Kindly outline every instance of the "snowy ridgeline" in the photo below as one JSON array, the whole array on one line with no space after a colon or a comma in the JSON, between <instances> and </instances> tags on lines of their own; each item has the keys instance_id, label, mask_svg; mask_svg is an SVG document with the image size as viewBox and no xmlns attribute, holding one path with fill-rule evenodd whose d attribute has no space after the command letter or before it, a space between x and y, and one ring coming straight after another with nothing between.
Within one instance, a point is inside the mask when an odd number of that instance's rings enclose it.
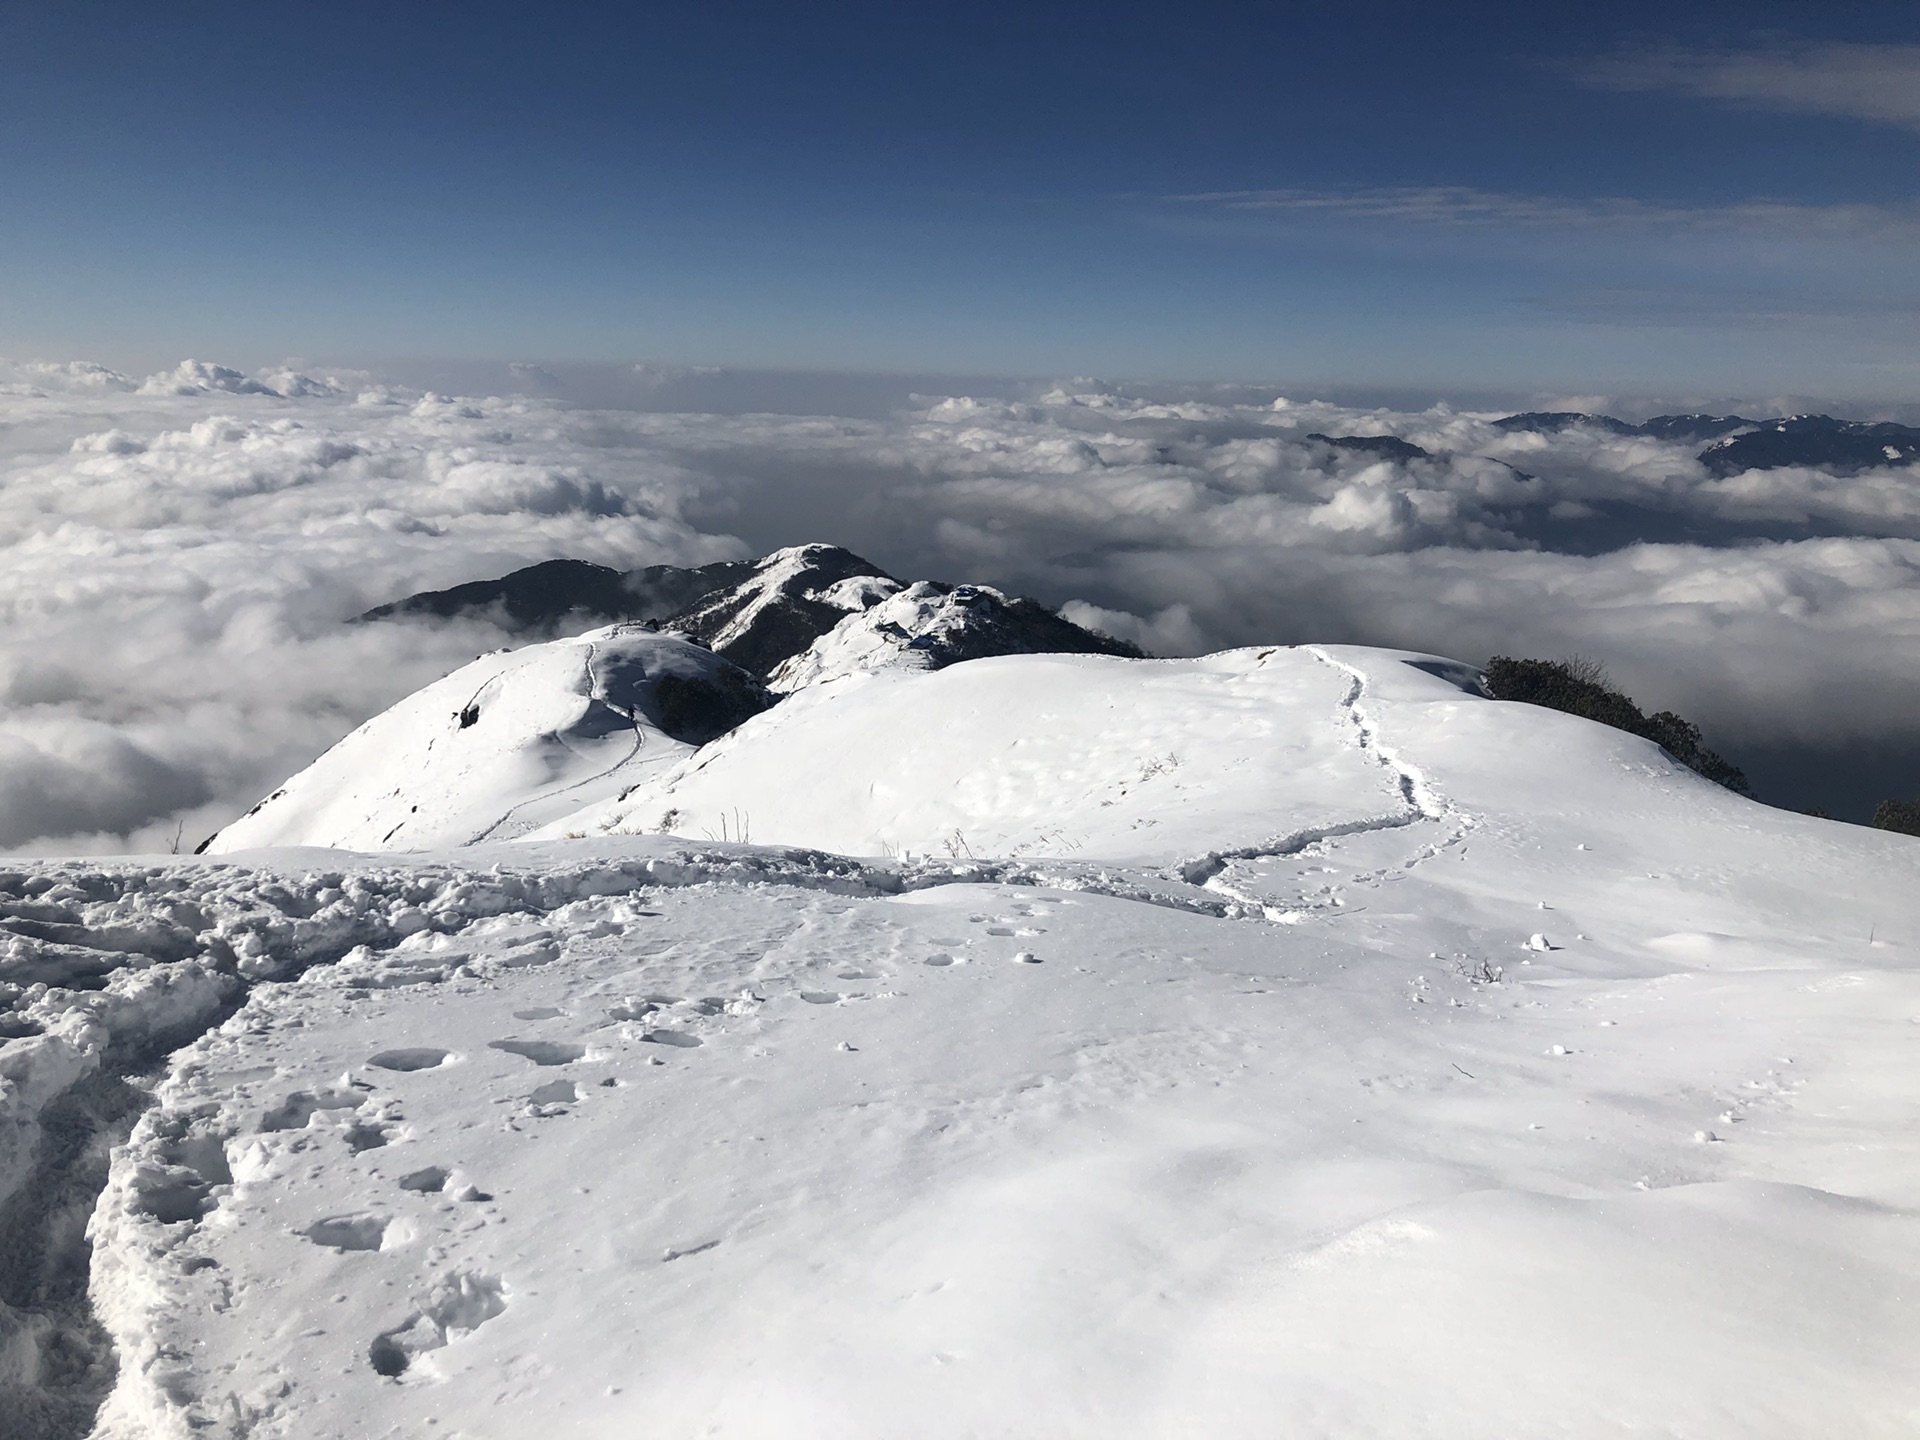
<instances>
[{"instance_id":1,"label":"snowy ridgeline","mask_svg":"<svg viewBox=\"0 0 1920 1440\"><path fill-rule=\"evenodd\" d=\"M1920 1412L1920 1086L1914 841L1756 806L1698 778L1645 741L1560 714L1481 698L1465 666L1343 647L1241 650L1190 662L1021 654L931 670L859 665L800 687L696 751L661 727L657 699L541 646L548 671L495 720L425 705L413 749L376 776L332 773L364 801L455 793L493 805L567 793L583 805L538 836L399 856L284 847L162 862L41 861L0 875L12 1036L1 1051L8 1234L39 1236L0 1266L9 1408L57 1434L108 1437L449 1435L1052 1436L1912 1435ZM667 760L601 787L618 750L512 773L437 758L466 735L503 758L598 725L596 703ZM314 817L345 795L318 765L286 797ZM635 643L642 674L679 641L626 631L562 644Z\"/></svg>"},{"instance_id":2,"label":"snowy ridgeline","mask_svg":"<svg viewBox=\"0 0 1920 1440\"><path fill-rule=\"evenodd\" d=\"M1040 652L1138 656L1136 648L1074 625L1028 599L1012 599L989 587L899 582L837 546L807 545L775 552L756 562L691 571L660 567L628 574L555 561L479 587L481 605L505 595L536 603L514 586L532 576L544 623L583 613L569 602L652 613L659 619L615 624L572 637L483 656L368 721L201 847L215 854L271 844L417 850L523 837L549 828L563 834L591 810L600 829L613 824L599 802L620 805L651 777L673 778L711 755L692 753L773 705L778 697L853 677L921 675L970 659ZM457 613L442 604L477 603L459 590L414 597L362 617L363 621L405 613ZM721 813L706 834L738 839L745 812ZM727 582L681 606L689 580L695 589L717 576ZM671 820L654 828L682 834Z\"/></svg>"}]
</instances>

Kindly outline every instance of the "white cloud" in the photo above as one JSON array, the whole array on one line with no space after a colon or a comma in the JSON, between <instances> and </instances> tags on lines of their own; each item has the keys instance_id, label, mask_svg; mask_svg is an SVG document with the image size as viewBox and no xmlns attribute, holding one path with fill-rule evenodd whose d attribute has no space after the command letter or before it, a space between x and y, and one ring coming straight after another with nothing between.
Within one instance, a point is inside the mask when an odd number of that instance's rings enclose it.
<instances>
[{"instance_id":1,"label":"white cloud","mask_svg":"<svg viewBox=\"0 0 1920 1440\"><path fill-rule=\"evenodd\" d=\"M1739 50L1694 50L1665 47L1610 56L1583 71L1582 80L1597 88L1631 91L1667 91L1783 111L1848 117L1920 130L1920 45L1837 43L1800 43Z\"/></svg>"},{"instance_id":2,"label":"white cloud","mask_svg":"<svg viewBox=\"0 0 1920 1440\"><path fill-rule=\"evenodd\" d=\"M489 626L346 626L343 619L379 602L565 555L616 565L702 563L817 538L845 544L904 576L978 580L1066 605L1073 618L1170 654L1259 641L1357 640L1403 644L1479 660L1491 653L1596 653L1644 704L1681 709L1730 739L1895 735L1920 705L1920 491L1907 470L1840 478L1791 469L1711 480L1683 446L1589 431L1508 435L1474 414L1350 409L1320 402L1205 403L1078 383L1024 401L952 396L891 420L591 411L550 399L427 396L365 377L248 377L194 394L101 378L85 367L8 367L0 444L0 847L164 848L178 826L189 846L373 712L504 639ZM1401 466L1306 439L1311 434L1401 436L1434 454Z\"/></svg>"}]
</instances>

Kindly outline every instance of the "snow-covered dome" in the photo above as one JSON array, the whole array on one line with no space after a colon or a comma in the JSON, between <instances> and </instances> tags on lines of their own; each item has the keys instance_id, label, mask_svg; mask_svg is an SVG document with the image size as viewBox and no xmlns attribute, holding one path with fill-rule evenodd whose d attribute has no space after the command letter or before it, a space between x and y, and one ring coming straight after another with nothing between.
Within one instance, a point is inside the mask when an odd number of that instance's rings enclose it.
<instances>
[{"instance_id":1,"label":"snow-covered dome","mask_svg":"<svg viewBox=\"0 0 1920 1440\"><path fill-rule=\"evenodd\" d=\"M694 642L637 625L615 625L573 637L481 657L368 721L214 838L206 848L217 854L262 846L313 845L368 849L420 849L516 836L586 803L615 796L655 769L670 764L770 704L773 699L753 676Z\"/></svg>"}]
</instances>

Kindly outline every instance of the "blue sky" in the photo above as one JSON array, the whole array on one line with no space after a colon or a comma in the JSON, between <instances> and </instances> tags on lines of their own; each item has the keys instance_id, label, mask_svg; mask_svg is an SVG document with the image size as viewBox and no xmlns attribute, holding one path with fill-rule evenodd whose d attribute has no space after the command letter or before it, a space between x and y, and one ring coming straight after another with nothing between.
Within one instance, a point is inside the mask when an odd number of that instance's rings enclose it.
<instances>
[{"instance_id":1,"label":"blue sky","mask_svg":"<svg viewBox=\"0 0 1920 1440\"><path fill-rule=\"evenodd\" d=\"M1833 398L1865 406L1910 397L1920 376L1920 8L1889 3L1520 5L662 4L70 4L0 11L0 353L152 365L190 353L241 365L291 358L374 364L402 357L599 359L855 370L1265 379L1298 387L1376 385L1474 392Z\"/></svg>"}]
</instances>

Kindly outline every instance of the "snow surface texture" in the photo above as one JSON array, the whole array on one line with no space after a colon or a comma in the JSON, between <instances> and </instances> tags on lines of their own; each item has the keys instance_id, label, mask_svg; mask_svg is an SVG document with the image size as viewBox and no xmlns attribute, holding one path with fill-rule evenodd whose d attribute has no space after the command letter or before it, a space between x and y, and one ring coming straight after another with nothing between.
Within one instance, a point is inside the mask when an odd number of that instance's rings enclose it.
<instances>
[{"instance_id":1,"label":"snow surface texture","mask_svg":"<svg viewBox=\"0 0 1920 1440\"><path fill-rule=\"evenodd\" d=\"M495 845L405 859L294 849L170 863L44 862L2 875L18 1016L46 1032L6 1044L12 1176L33 1180L38 1099L196 1025L114 1163L92 1221L92 1301L120 1356L97 1432L106 1437L731 1434L747 1436L1909 1436L1920 1422L1920 1081L1913 840L1762 808L1699 779L1641 740L1553 712L1479 699L1464 666L1398 653L1321 646L1159 663L1015 656L922 675L862 674L809 687L714 747L729 786L748 784L755 733L787 765L806 763L812 704L905 719L911 694L939 692L1009 743L949 762L985 772L981 819L1033 833L1012 805L1034 714L1085 729L1090 781L1132 723L1143 759L1182 714L1180 764L1131 783L1186 787L1145 835L1109 818L1116 786L1046 797L1061 827L1094 840L1044 856L872 859L653 836ZM941 832L933 789L820 801L816 838ZM836 762L884 766L911 746L875 722ZM806 827L762 795L754 822ZM1027 706L994 710L1024 672Z\"/></svg>"},{"instance_id":2,"label":"snow surface texture","mask_svg":"<svg viewBox=\"0 0 1920 1440\"><path fill-rule=\"evenodd\" d=\"M1340 830L1406 823L1414 809L1405 777L1324 717L1340 714L1354 677L1306 651L1270 647L1184 661L1139 661L1100 656L999 656L924 674L903 668L816 682L734 732L619 797L558 823L574 832L715 834L725 816L759 842L811 844L841 853L957 856L1088 855L1140 865L1175 865L1218 850L1293 845Z\"/></svg>"},{"instance_id":3,"label":"snow surface texture","mask_svg":"<svg viewBox=\"0 0 1920 1440\"><path fill-rule=\"evenodd\" d=\"M688 640L635 625L615 625L568 639L485 656L427 687L356 730L207 843L209 854L286 843L381 850L447 847L515 837L591 802L616 796L772 703L773 697L747 672Z\"/></svg>"},{"instance_id":4,"label":"snow surface texture","mask_svg":"<svg viewBox=\"0 0 1920 1440\"><path fill-rule=\"evenodd\" d=\"M1088 381L1012 395L932 398L890 419L613 412L527 395L433 395L362 374L237 373L190 363L143 384L91 365L0 365L0 849L189 850L373 715L509 637L486 623L341 625L374 605L560 556L618 567L732 561L824 534L900 575L970 578L1067 608L1069 617L1170 655L1274 641L1372 640L1464 656L1596 654L1643 707L1685 713L1721 748L1816 739L1838 744L1909 732L1920 698L1920 488L1904 468L1841 477L1794 467L1714 479L1686 443L1580 427L1554 433L1501 430L1490 414L1357 408L1216 390L1125 394ZM1401 461L1308 438L1397 437L1430 453ZM1732 407L1775 414L1774 401Z\"/></svg>"}]
</instances>

